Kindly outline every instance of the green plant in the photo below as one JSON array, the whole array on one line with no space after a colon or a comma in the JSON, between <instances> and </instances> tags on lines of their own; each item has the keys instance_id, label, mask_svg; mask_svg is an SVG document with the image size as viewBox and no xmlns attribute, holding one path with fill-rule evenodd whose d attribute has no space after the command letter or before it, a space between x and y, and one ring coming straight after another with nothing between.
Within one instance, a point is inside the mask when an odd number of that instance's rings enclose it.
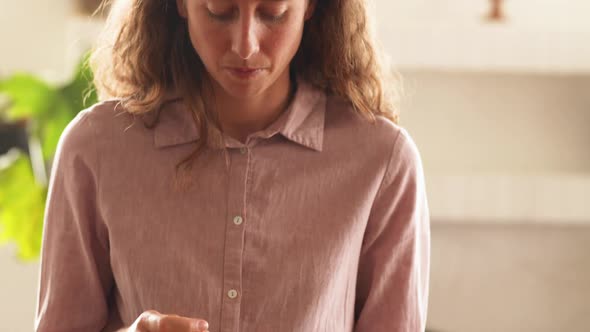
<instances>
[{"instance_id":1,"label":"green plant","mask_svg":"<svg viewBox=\"0 0 590 332\"><path fill-rule=\"evenodd\" d=\"M97 98L92 82L92 73L87 64L87 54L78 65L73 79L63 86L55 87L32 75L20 73L0 81L0 94L8 98L8 104L0 110L0 117L9 122L27 119L29 136L37 138L41 143L44 168L49 169L62 131L78 112L96 102ZM38 258L40 252L45 204L47 193L47 183L36 179L33 172L30 156L21 152L6 168L0 169L0 243L15 242L17 246L17 257L22 260L33 260Z\"/></svg>"}]
</instances>

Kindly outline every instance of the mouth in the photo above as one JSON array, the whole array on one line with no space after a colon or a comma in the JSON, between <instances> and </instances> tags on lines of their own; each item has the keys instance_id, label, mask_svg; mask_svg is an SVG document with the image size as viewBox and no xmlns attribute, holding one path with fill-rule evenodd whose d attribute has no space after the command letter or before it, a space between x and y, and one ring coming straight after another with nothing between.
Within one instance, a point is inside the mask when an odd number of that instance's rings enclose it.
<instances>
[{"instance_id":1,"label":"mouth","mask_svg":"<svg viewBox=\"0 0 590 332\"><path fill-rule=\"evenodd\" d=\"M256 76L261 73L264 69L262 68L239 67L228 67L227 70L234 76L241 79L250 79Z\"/></svg>"},{"instance_id":2,"label":"mouth","mask_svg":"<svg viewBox=\"0 0 590 332\"><path fill-rule=\"evenodd\" d=\"M241 67L230 67L230 69L242 72L248 72L256 70L259 70L260 68Z\"/></svg>"}]
</instances>

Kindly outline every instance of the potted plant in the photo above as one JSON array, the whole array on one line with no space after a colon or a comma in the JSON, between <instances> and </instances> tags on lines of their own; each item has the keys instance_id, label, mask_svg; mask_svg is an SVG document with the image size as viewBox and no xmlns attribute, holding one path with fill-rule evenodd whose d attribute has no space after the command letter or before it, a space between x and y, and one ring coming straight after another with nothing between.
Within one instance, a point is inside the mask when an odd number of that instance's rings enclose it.
<instances>
[{"instance_id":1,"label":"potted plant","mask_svg":"<svg viewBox=\"0 0 590 332\"><path fill-rule=\"evenodd\" d=\"M0 94L2 102L0 106L0 135L2 139L0 146L0 243L15 242L17 247L17 257L22 260L35 260L40 252L45 204L48 183L47 174L50 174L51 163L62 131L78 112L96 102L97 98L92 82L92 73L87 64L88 57L84 56L78 65L73 79L62 86L53 86L31 74L19 73L5 79L0 79Z\"/></svg>"}]
</instances>

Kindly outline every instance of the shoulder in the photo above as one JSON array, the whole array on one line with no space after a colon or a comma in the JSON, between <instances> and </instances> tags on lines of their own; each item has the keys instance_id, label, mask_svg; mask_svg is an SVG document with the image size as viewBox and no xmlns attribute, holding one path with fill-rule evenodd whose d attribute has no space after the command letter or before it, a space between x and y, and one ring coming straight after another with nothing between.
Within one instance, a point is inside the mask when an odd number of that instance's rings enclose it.
<instances>
[{"instance_id":1,"label":"shoulder","mask_svg":"<svg viewBox=\"0 0 590 332\"><path fill-rule=\"evenodd\" d=\"M99 102L81 111L72 119L64 130L61 139L62 143L67 145L72 148L78 147L80 148L101 145L108 145L107 148L114 148L121 143L121 140L129 138L138 132L144 133L146 129L143 124L141 115L135 115L130 113L125 110L118 99L111 99L105 101Z\"/></svg>"},{"instance_id":2,"label":"shoulder","mask_svg":"<svg viewBox=\"0 0 590 332\"><path fill-rule=\"evenodd\" d=\"M395 143L401 137L401 141L411 140L407 131L400 125L381 115L376 115L373 122L355 111L351 102L341 97L333 96L328 96L326 102L326 122L325 126L328 131L334 131L341 132L351 139L360 144L364 144L374 149L378 146L384 147L389 150L392 150Z\"/></svg>"},{"instance_id":3,"label":"shoulder","mask_svg":"<svg viewBox=\"0 0 590 332\"><path fill-rule=\"evenodd\" d=\"M109 100L97 103L77 113L75 117L70 121L63 131L60 137L55 157L64 161L69 159L84 160L90 162L95 162L100 150L109 150L121 146L120 142L123 137L126 128L133 126L139 127L133 123L138 122L133 115L126 112L122 109L118 100Z\"/></svg>"},{"instance_id":4,"label":"shoulder","mask_svg":"<svg viewBox=\"0 0 590 332\"><path fill-rule=\"evenodd\" d=\"M373 123L356 112L353 108L351 102L340 97L328 96L326 104L326 132L337 132L340 139L347 142L347 146L353 147L365 153L376 153L382 156L383 163L387 165L388 172L400 171L400 168L421 168L421 162L420 153L414 140L406 128L381 115L377 115Z\"/></svg>"},{"instance_id":5,"label":"shoulder","mask_svg":"<svg viewBox=\"0 0 590 332\"><path fill-rule=\"evenodd\" d=\"M125 110L118 99L112 99L97 103L79 112L75 118L69 123L67 130L77 134L83 135L85 132L88 136L93 131L96 135L107 134L111 134L133 125L136 121L137 116L129 113Z\"/></svg>"},{"instance_id":6,"label":"shoulder","mask_svg":"<svg viewBox=\"0 0 590 332\"><path fill-rule=\"evenodd\" d=\"M375 116L375 121L371 121L354 110L351 102L343 97L335 96L327 96L326 105L326 115L330 125L338 127L342 127L348 129L352 127L357 131L365 135L377 136L374 138L389 140L393 139L400 134L401 126L400 126L384 116Z\"/></svg>"}]
</instances>

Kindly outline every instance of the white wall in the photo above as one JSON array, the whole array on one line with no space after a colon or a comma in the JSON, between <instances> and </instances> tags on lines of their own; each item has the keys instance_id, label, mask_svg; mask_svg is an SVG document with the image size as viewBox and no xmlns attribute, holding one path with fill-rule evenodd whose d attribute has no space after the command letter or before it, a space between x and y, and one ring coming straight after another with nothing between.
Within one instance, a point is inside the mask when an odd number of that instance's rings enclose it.
<instances>
[{"instance_id":1,"label":"white wall","mask_svg":"<svg viewBox=\"0 0 590 332\"><path fill-rule=\"evenodd\" d=\"M409 129L422 150L426 170L438 174L491 173L514 174L552 174L569 173L590 175L590 156L588 152L590 140L590 75L565 75L426 71L413 71L403 70L407 94L402 105L401 120Z\"/></svg>"},{"instance_id":2,"label":"white wall","mask_svg":"<svg viewBox=\"0 0 590 332\"><path fill-rule=\"evenodd\" d=\"M17 71L32 71L46 76L50 79L59 79L60 73L67 67L65 61L66 36L65 32L66 18L70 12L71 4L69 0L0 0L0 75L4 76Z\"/></svg>"},{"instance_id":3,"label":"white wall","mask_svg":"<svg viewBox=\"0 0 590 332\"><path fill-rule=\"evenodd\" d=\"M490 22L484 18L489 15L491 2L487 0L471 1L466 0L460 1L454 0L432 1L425 0L405 1L375 0L375 14L379 21L377 30L382 37L384 48L390 52L395 63L409 68L489 70L564 72L573 73L583 71L590 74L590 26L585 14L590 11L590 5L587 1L579 0L562 1L554 0L528 1L504 1L506 18L501 22Z\"/></svg>"},{"instance_id":4,"label":"white wall","mask_svg":"<svg viewBox=\"0 0 590 332\"><path fill-rule=\"evenodd\" d=\"M590 266L587 259L590 248L590 227L568 227L517 225L474 224L467 223L458 225L437 224L433 226L431 283L428 324L435 332L559 332L588 331L590 313Z\"/></svg>"},{"instance_id":5,"label":"white wall","mask_svg":"<svg viewBox=\"0 0 590 332\"><path fill-rule=\"evenodd\" d=\"M16 248L12 245L1 245L0 250L0 319L1 322L0 331L13 332L24 332L33 331L38 279L39 273L39 262L18 262L15 257Z\"/></svg>"}]
</instances>

